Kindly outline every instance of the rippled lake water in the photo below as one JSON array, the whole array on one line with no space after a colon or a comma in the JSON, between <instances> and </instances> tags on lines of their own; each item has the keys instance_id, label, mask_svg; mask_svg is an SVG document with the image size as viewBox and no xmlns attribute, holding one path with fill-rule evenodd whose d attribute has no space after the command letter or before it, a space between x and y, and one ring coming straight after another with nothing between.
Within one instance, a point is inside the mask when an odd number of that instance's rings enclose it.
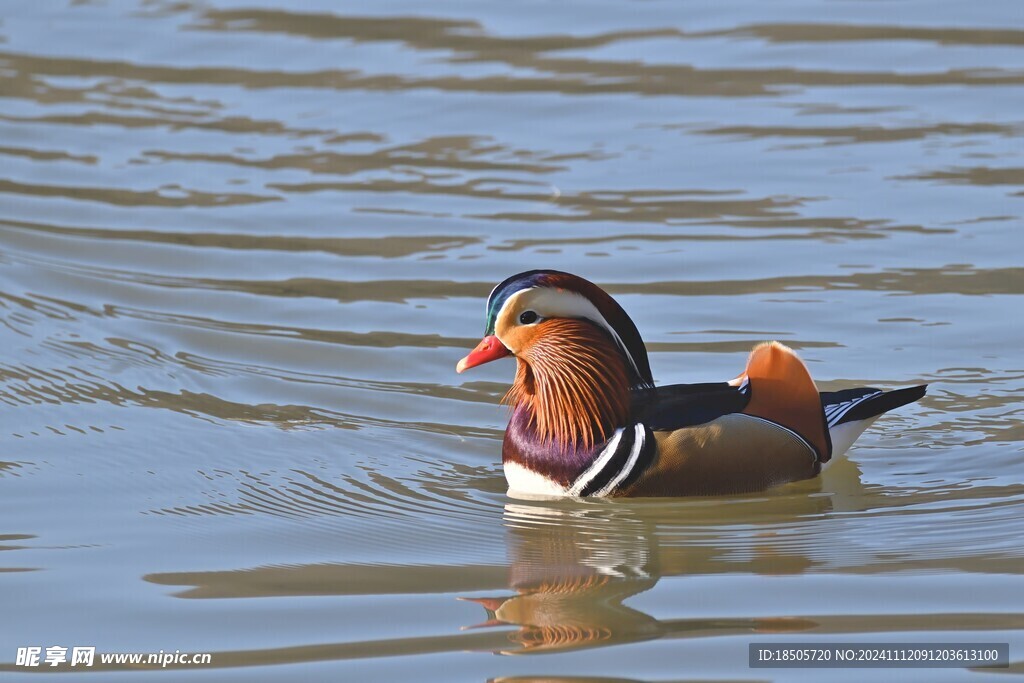
<instances>
[{"instance_id":1,"label":"rippled lake water","mask_svg":"<svg viewBox=\"0 0 1024 683\"><path fill-rule=\"evenodd\" d=\"M18 646L95 646L98 652L211 652L213 663L156 674L136 669L133 680L402 680L823 680L822 671L748 669L747 644L772 641L1009 641L1012 672L1024 673L1024 458L1021 394L1024 383L1024 17L1018 2L521 2L356 4L210 1L6 3L0 17L0 544L0 672L15 679ZM542 266L574 271L608 287L639 324L659 382L715 381L735 376L753 343L775 337L798 349L823 387L932 385L925 400L882 418L825 477L761 495L654 501L527 503L506 498L499 451L507 410L496 404L512 377L511 361L456 376L453 365L480 337L486 293L505 275ZM880 675L920 681L992 679L984 670L885 670ZM864 681L863 671L826 671L830 680Z\"/></svg>"}]
</instances>

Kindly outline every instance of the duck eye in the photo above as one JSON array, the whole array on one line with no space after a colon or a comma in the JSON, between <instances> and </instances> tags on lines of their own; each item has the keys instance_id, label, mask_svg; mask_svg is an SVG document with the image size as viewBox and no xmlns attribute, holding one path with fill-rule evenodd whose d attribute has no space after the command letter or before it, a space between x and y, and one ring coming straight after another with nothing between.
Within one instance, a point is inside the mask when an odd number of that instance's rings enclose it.
<instances>
[{"instance_id":1,"label":"duck eye","mask_svg":"<svg viewBox=\"0 0 1024 683\"><path fill-rule=\"evenodd\" d=\"M528 325L533 323L537 321L538 317L537 313L531 310L523 312L519 317L520 324L524 325Z\"/></svg>"}]
</instances>

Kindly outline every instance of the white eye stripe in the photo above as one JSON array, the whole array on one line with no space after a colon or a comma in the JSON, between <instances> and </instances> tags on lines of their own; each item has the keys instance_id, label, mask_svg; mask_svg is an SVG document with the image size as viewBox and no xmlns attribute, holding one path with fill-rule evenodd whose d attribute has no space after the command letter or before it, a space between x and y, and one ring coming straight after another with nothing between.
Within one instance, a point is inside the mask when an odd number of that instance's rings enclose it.
<instances>
[{"instance_id":1,"label":"white eye stripe","mask_svg":"<svg viewBox=\"0 0 1024 683\"><path fill-rule=\"evenodd\" d=\"M591 301L581 294L565 290L558 290L546 287L535 287L522 290L512 295L504 304L498 316L500 318L510 306L515 306L521 297L528 296L529 310L533 310L539 316L538 320L557 317L586 319L599 325L609 333L628 359L638 377L643 377L632 355L618 334Z\"/></svg>"}]
</instances>

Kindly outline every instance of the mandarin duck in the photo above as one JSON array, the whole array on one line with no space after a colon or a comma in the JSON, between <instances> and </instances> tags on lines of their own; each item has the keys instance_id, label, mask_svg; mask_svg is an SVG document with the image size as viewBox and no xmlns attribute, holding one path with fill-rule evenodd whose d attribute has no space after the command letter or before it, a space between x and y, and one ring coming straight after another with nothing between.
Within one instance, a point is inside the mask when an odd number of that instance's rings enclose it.
<instances>
[{"instance_id":1,"label":"mandarin duck","mask_svg":"<svg viewBox=\"0 0 1024 683\"><path fill-rule=\"evenodd\" d=\"M872 387L820 393L805 366L792 350L774 340L755 346L741 375L727 382L655 386L645 347L635 324L617 302L600 287L578 276L554 270L534 270L511 276L493 288L487 300L485 336L457 365L458 372L511 355L518 361L514 382L503 399L512 409L502 448L503 467L511 495L575 497L619 497L716 495L755 492L786 483L815 477L831 458L841 455L881 414L922 398L926 384L887 392Z\"/></svg>"}]
</instances>

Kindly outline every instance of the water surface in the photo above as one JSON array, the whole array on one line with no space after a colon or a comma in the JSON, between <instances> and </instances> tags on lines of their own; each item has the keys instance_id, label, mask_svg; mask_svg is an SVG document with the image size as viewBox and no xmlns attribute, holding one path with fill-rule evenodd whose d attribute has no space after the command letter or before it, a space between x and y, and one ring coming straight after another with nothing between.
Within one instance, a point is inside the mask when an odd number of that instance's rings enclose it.
<instances>
[{"instance_id":1,"label":"water surface","mask_svg":"<svg viewBox=\"0 0 1024 683\"><path fill-rule=\"evenodd\" d=\"M0 544L0 668L11 679L17 647L94 645L99 652L212 652L212 664L159 673L161 680L644 680L822 680L821 672L747 669L747 644L772 641L1009 641L1013 672L1024 673L1024 408L1022 217L1024 213L1024 21L1016 2L731 2L391 3L367 5L216 0L212 2L59 2L9 5L0 22ZM507 498L499 460L511 361L456 375L453 366L483 331L483 301L494 283L515 272L544 266L574 271L607 287L638 322L659 382L714 381L736 376L752 344L774 337L797 349L823 387L932 385L925 400L881 419L825 477L758 495L686 500L525 502ZM907 680L984 680L994 674L968 669L886 671ZM828 679L863 681L858 670L831 670Z\"/></svg>"}]
</instances>

